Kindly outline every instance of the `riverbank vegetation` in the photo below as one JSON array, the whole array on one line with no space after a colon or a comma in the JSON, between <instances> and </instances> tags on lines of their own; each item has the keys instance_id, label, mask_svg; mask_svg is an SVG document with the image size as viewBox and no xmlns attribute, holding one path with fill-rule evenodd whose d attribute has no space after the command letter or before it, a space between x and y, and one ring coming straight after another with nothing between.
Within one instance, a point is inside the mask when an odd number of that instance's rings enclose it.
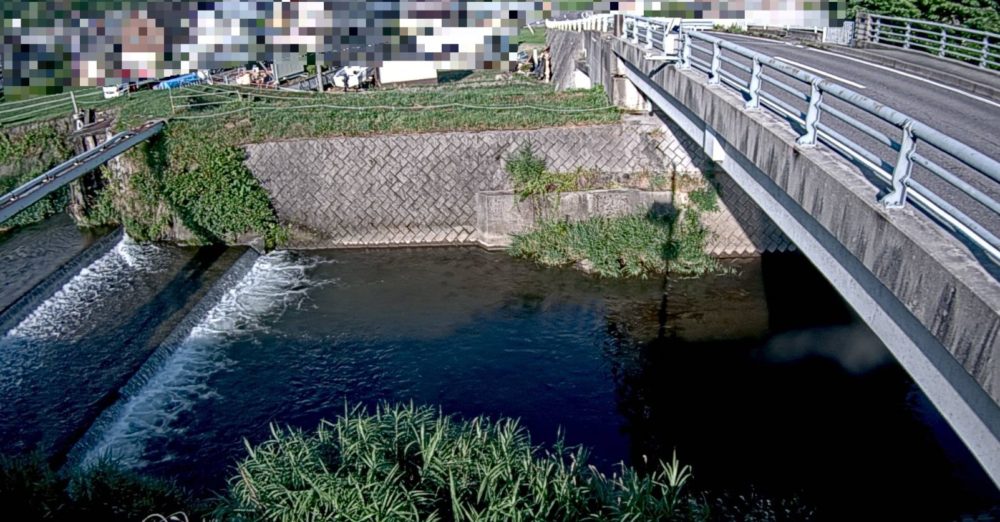
<instances>
[{"instance_id":1,"label":"riverbank vegetation","mask_svg":"<svg viewBox=\"0 0 1000 522\"><path fill-rule=\"evenodd\" d=\"M532 230L515 236L508 251L511 255L532 260L544 266L574 266L603 277L644 277L667 273L684 276L695 276L719 270L720 266L716 260L704 252L709 233L701 221L702 215L717 209L717 194L710 184L687 193L687 204L666 208L652 208L648 212L614 217L597 216L581 221L569 221L549 218L545 209L557 204L558 195L564 191L606 188L592 183L581 173L555 173L548 170L546 162L527 145L521 148L507 160L506 168L511 177L515 193L521 201L529 200L536 209L536 227Z\"/></svg>"},{"instance_id":2,"label":"riverbank vegetation","mask_svg":"<svg viewBox=\"0 0 1000 522\"><path fill-rule=\"evenodd\" d=\"M168 128L158 137L127 155L132 171L127 182L108 180L108 189L89 214L91 224L123 223L131 236L143 241L165 238L179 221L193 235L192 243L234 242L249 235L263 238L269 247L280 243L287 235L271 208L267 194L245 166L243 144L287 139L439 131L519 129L566 125L612 123L621 118L617 108L609 107L600 89L558 93L546 85L521 80L474 87L400 89L357 93L294 93L215 86L200 86L181 89L177 93L149 92L126 103L121 110L118 127L127 129L154 118L170 118Z\"/></svg>"},{"instance_id":3,"label":"riverbank vegetation","mask_svg":"<svg viewBox=\"0 0 1000 522\"><path fill-rule=\"evenodd\" d=\"M514 419L477 417L466 420L443 414L438 408L408 404L381 404L373 412L359 407L346 411L333 422L322 422L315 431L272 428L272 438L256 446L247 444L247 457L239 462L226 492L214 500L200 501L168 481L143 477L103 462L65 478L55 473L38 457L0 459L0 498L7 513L19 513L32 520L144 520L148 515L183 513L187 520L250 521L363 520L426 521L621 521L660 520L735 521L739 520L808 521L813 512L797 501L774 501L769 498L706 494L692 489L692 468L679 462L675 453L669 460L647 464L642 471L622 464L610 477L590 464L587 450L578 447L570 448L559 442L550 447L533 444L527 431Z\"/></svg>"},{"instance_id":4,"label":"riverbank vegetation","mask_svg":"<svg viewBox=\"0 0 1000 522\"><path fill-rule=\"evenodd\" d=\"M55 128L48 126L39 126L18 134L0 133L0 194L5 194L36 177L72 156L72 150L65 138ZM0 223L0 232L13 228L37 222L57 213L64 211L69 200L68 189L64 187L45 197L4 222Z\"/></svg>"}]
</instances>

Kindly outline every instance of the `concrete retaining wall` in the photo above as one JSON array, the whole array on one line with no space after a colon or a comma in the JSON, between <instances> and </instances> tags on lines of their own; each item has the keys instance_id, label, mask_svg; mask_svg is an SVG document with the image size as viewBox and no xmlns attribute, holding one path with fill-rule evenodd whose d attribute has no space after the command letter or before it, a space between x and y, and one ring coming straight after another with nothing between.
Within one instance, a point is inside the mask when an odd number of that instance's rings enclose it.
<instances>
[{"instance_id":1,"label":"concrete retaining wall","mask_svg":"<svg viewBox=\"0 0 1000 522\"><path fill-rule=\"evenodd\" d=\"M697 157L691 157L677 139L646 119L630 119L621 124L508 131L437 133L305 140L248 145L246 164L269 192L280 219L296 227L295 247L476 243L479 239L475 201L477 192L512 190L504 168L505 160L523 144L531 144L536 153L545 157L551 170L565 172L580 169L591 172L603 184L631 186L656 173L698 173Z\"/></svg>"}]
</instances>

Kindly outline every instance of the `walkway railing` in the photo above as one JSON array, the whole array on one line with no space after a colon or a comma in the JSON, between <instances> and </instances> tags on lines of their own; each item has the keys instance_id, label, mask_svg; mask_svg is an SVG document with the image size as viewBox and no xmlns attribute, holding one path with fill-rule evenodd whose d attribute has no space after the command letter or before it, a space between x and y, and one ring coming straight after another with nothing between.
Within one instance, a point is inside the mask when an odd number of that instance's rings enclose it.
<instances>
[{"instance_id":1,"label":"walkway railing","mask_svg":"<svg viewBox=\"0 0 1000 522\"><path fill-rule=\"evenodd\" d=\"M777 59L705 33L684 31L679 68L693 68L707 73L709 84L730 87L743 95L747 110L765 108L790 121L799 133L798 145L813 146L821 142L869 169L878 177L890 183L891 191L880 200L888 208L903 207L908 200L933 217L966 237L996 259L1000 261L1000 239L983 224L1000 224L1000 203L986 193L1000 191L1000 163L920 121L835 83L804 71ZM979 221L959 209L953 198L958 193L982 206L986 212L978 212ZM914 165L946 184L936 183L934 191L911 177ZM864 146L844 135L844 131L864 139ZM974 182L969 181L970 171L982 176ZM792 104L806 103L805 113ZM878 127L894 129L895 135L881 131ZM878 144L889 149L876 149ZM918 151L917 144L926 145Z\"/></svg>"},{"instance_id":2,"label":"walkway railing","mask_svg":"<svg viewBox=\"0 0 1000 522\"><path fill-rule=\"evenodd\" d=\"M938 56L956 59L974 64L981 68L1000 69L1000 34L976 30L958 26L923 20L903 18L873 14L865 14L856 26L856 39L876 43L929 52Z\"/></svg>"}]
</instances>

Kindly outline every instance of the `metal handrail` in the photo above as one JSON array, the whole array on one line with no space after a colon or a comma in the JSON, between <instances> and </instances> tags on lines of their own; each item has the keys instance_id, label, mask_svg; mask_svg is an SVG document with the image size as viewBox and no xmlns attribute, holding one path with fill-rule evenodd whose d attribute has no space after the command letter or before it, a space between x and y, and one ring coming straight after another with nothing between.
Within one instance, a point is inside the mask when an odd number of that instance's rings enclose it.
<instances>
[{"instance_id":1,"label":"metal handrail","mask_svg":"<svg viewBox=\"0 0 1000 522\"><path fill-rule=\"evenodd\" d=\"M864 13L861 19L865 22L857 24L857 29L865 41L878 44L899 46L905 49L922 48L941 57L951 56L966 62L974 63L981 68L996 68L1000 67L991 57L1000 57L1000 34L926 20L913 19Z\"/></svg>"},{"instance_id":2,"label":"metal handrail","mask_svg":"<svg viewBox=\"0 0 1000 522\"><path fill-rule=\"evenodd\" d=\"M910 178L914 163L1000 217L1000 203L961 179L959 175L916 152L917 143L926 143L986 178L986 182L1000 183L1000 163L978 151L903 113L886 106L838 84L802 70L774 58L711 35L695 31L683 31L680 69L696 69L707 73L710 84L726 84L749 99L744 104L748 110L766 108L804 128L797 141L799 146L809 147L821 142L848 157L865 165L891 186L891 191L879 200L887 208L901 208L909 201L937 220L950 226L995 259L1000 260L1000 238L938 194ZM887 147L897 156L895 162L891 163L863 145L854 142L820 121L824 112ZM901 138L895 139L829 105L831 99L839 100L898 129ZM733 64L732 59L725 59L723 53L744 57L752 63L749 82L733 74L737 70L746 73L746 67L725 69L725 64ZM765 83L808 103L806 114L764 89ZM781 81L787 76L805 83L809 87L806 93ZM708 61L692 56L692 51L712 57ZM695 41L709 43L710 47L695 45ZM768 69L782 74L765 74Z\"/></svg>"}]
</instances>

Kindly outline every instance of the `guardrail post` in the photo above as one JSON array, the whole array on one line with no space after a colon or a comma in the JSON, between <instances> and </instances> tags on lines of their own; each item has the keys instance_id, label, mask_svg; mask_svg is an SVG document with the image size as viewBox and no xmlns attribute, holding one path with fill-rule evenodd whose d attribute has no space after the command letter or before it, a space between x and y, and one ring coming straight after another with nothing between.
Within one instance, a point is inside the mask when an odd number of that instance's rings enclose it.
<instances>
[{"instance_id":1,"label":"guardrail post","mask_svg":"<svg viewBox=\"0 0 1000 522\"><path fill-rule=\"evenodd\" d=\"M636 19L632 19L632 28L633 44L638 46L639 40L638 29L639 29L638 25L638 21Z\"/></svg>"},{"instance_id":2,"label":"guardrail post","mask_svg":"<svg viewBox=\"0 0 1000 522\"><path fill-rule=\"evenodd\" d=\"M761 83L762 65L758 57L754 56L753 61L751 77L749 85L749 93L750 99L746 102L745 107L748 110L755 110L760 107L759 94Z\"/></svg>"},{"instance_id":3,"label":"guardrail post","mask_svg":"<svg viewBox=\"0 0 1000 522\"><path fill-rule=\"evenodd\" d=\"M947 35L946 30L942 28L941 31L941 35L940 46L938 54L939 57L944 57L945 55Z\"/></svg>"},{"instance_id":4,"label":"guardrail post","mask_svg":"<svg viewBox=\"0 0 1000 522\"><path fill-rule=\"evenodd\" d=\"M912 167L912 156L915 149L916 141L912 129L912 120L907 120L903 126L903 137L897 161L892 174L892 190L879 201L886 208L901 208L905 206L908 187L908 181L911 175Z\"/></svg>"},{"instance_id":5,"label":"guardrail post","mask_svg":"<svg viewBox=\"0 0 1000 522\"><path fill-rule=\"evenodd\" d=\"M811 93L809 99L809 105L805 122L805 134L797 139L797 145L809 147L815 146L817 139L817 129L820 117L820 104L822 100L822 91L820 87L820 79L814 79L811 85Z\"/></svg>"},{"instance_id":6,"label":"guardrail post","mask_svg":"<svg viewBox=\"0 0 1000 522\"><path fill-rule=\"evenodd\" d=\"M989 51L989 36L984 36L983 41L983 48L981 57L979 67L983 68L987 68L987 62Z\"/></svg>"},{"instance_id":7,"label":"guardrail post","mask_svg":"<svg viewBox=\"0 0 1000 522\"><path fill-rule=\"evenodd\" d=\"M652 36L653 32L652 23L648 21L646 23L646 49L653 49L653 38Z\"/></svg>"},{"instance_id":8,"label":"guardrail post","mask_svg":"<svg viewBox=\"0 0 1000 522\"><path fill-rule=\"evenodd\" d=\"M904 38L904 49L910 49L911 29L911 22L906 22L906 26Z\"/></svg>"},{"instance_id":9,"label":"guardrail post","mask_svg":"<svg viewBox=\"0 0 1000 522\"><path fill-rule=\"evenodd\" d=\"M874 18L874 33L872 37L873 43L879 43L880 36L881 30L881 22L879 18Z\"/></svg>"},{"instance_id":10,"label":"guardrail post","mask_svg":"<svg viewBox=\"0 0 1000 522\"><path fill-rule=\"evenodd\" d=\"M689 69L691 66L691 47L692 43L690 34L687 32L682 32L682 45L679 69Z\"/></svg>"},{"instance_id":11,"label":"guardrail post","mask_svg":"<svg viewBox=\"0 0 1000 522\"><path fill-rule=\"evenodd\" d=\"M713 52L710 77L708 81L709 85L716 85L720 83L721 55L721 48L719 42L715 41L713 44Z\"/></svg>"}]
</instances>

